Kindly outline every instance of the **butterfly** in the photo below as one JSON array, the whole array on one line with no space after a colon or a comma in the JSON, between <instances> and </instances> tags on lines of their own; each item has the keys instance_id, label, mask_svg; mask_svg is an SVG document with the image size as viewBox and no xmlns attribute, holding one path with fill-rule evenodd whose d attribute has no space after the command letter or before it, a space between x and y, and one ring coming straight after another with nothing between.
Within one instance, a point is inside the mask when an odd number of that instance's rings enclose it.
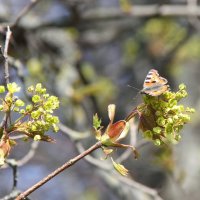
<instances>
[{"instance_id":1,"label":"butterfly","mask_svg":"<svg viewBox=\"0 0 200 200\"><path fill-rule=\"evenodd\" d=\"M153 69L151 69L148 73L146 77L143 85L143 89L139 92L145 94L147 94L153 96L158 96L162 94L166 91L169 90L169 85L166 84L168 83L167 79L164 78L159 75L157 70Z\"/></svg>"}]
</instances>

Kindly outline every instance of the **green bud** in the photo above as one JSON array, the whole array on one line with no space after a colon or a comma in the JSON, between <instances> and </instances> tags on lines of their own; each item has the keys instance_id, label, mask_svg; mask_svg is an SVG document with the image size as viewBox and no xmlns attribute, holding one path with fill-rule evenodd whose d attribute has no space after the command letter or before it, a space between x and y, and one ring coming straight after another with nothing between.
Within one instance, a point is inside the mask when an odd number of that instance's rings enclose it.
<instances>
[{"instance_id":1,"label":"green bud","mask_svg":"<svg viewBox=\"0 0 200 200\"><path fill-rule=\"evenodd\" d=\"M183 98L187 96L188 94L186 90L182 90L180 91L182 98Z\"/></svg>"},{"instance_id":2,"label":"green bud","mask_svg":"<svg viewBox=\"0 0 200 200\"><path fill-rule=\"evenodd\" d=\"M38 119L40 116L40 112L36 111L34 111L31 113L31 117L34 119Z\"/></svg>"},{"instance_id":3,"label":"green bud","mask_svg":"<svg viewBox=\"0 0 200 200\"><path fill-rule=\"evenodd\" d=\"M35 135L34 137L34 141L37 141L41 140L41 136L39 135Z\"/></svg>"},{"instance_id":4,"label":"green bud","mask_svg":"<svg viewBox=\"0 0 200 200\"><path fill-rule=\"evenodd\" d=\"M22 109L18 112L21 114L25 114L25 110L23 109Z\"/></svg>"},{"instance_id":5,"label":"green bud","mask_svg":"<svg viewBox=\"0 0 200 200\"><path fill-rule=\"evenodd\" d=\"M59 123L59 118L57 116L53 116L53 122L55 123Z\"/></svg>"},{"instance_id":6,"label":"green bud","mask_svg":"<svg viewBox=\"0 0 200 200\"><path fill-rule=\"evenodd\" d=\"M4 107L2 107L4 106L0 104L0 111L2 111Z\"/></svg>"},{"instance_id":7,"label":"green bud","mask_svg":"<svg viewBox=\"0 0 200 200\"><path fill-rule=\"evenodd\" d=\"M40 101L41 99L39 95L35 95L32 97L32 101L35 103L41 102Z\"/></svg>"},{"instance_id":8,"label":"green bud","mask_svg":"<svg viewBox=\"0 0 200 200\"><path fill-rule=\"evenodd\" d=\"M180 116L176 115L174 116L173 117L173 121L176 121L180 118L178 117Z\"/></svg>"},{"instance_id":9,"label":"green bud","mask_svg":"<svg viewBox=\"0 0 200 200\"><path fill-rule=\"evenodd\" d=\"M42 120L37 120L36 123L38 126L44 126L45 124L46 123Z\"/></svg>"},{"instance_id":10,"label":"green bud","mask_svg":"<svg viewBox=\"0 0 200 200\"><path fill-rule=\"evenodd\" d=\"M154 143L156 146L160 146L161 144L161 140L160 139L156 139L155 141L154 139Z\"/></svg>"},{"instance_id":11,"label":"green bud","mask_svg":"<svg viewBox=\"0 0 200 200\"><path fill-rule=\"evenodd\" d=\"M160 111L156 111L155 115L156 113L156 116L162 116L162 112Z\"/></svg>"},{"instance_id":12,"label":"green bud","mask_svg":"<svg viewBox=\"0 0 200 200\"><path fill-rule=\"evenodd\" d=\"M44 88L41 90L41 94L45 94L46 92L46 88Z\"/></svg>"},{"instance_id":13,"label":"green bud","mask_svg":"<svg viewBox=\"0 0 200 200\"><path fill-rule=\"evenodd\" d=\"M59 102L58 97L54 96L50 96L48 99L48 102L52 104L52 106L51 104L52 109L57 109L59 106Z\"/></svg>"},{"instance_id":14,"label":"green bud","mask_svg":"<svg viewBox=\"0 0 200 200\"><path fill-rule=\"evenodd\" d=\"M39 107L38 110L40 113L43 113L44 111L45 110L41 107Z\"/></svg>"},{"instance_id":15,"label":"green bud","mask_svg":"<svg viewBox=\"0 0 200 200\"><path fill-rule=\"evenodd\" d=\"M179 89L181 90L185 90L186 89L186 85L182 83L182 84L179 85Z\"/></svg>"},{"instance_id":16,"label":"green bud","mask_svg":"<svg viewBox=\"0 0 200 200\"><path fill-rule=\"evenodd\" d=\"M164 126L165 125L165 121L166 121L162 116L158 118L157 121L156 121L159 126Z\"/></svg>"},{"instance_id":17,"label":"green bud","mask_svg":"<svg viewBox=\"0 0 200 200\"><path fill-rule=\"evenodd\" d=\"M187 107L186 110L186 112L194 113L195 111L195 109Z\"/></svg>"},{"instance_id":18,"label":"green bud","mask_svg":"<svg viewBox=\"0 0 200 200\"><path fill-rule=\"evenodd\" d=\"M160 106L163 110L163 108L167 108L168 107L168 103L163 101L160 101L159 104L159 108Z\"/></svg>"},{"instance_id":19,"label":"green bud","mask_svg":"<svg viewBox=\"0 0 200 200\"><path fill-rule=\"evenodd\" d=\"M171 123L167 123L165 127L165 132L168 134L172 134L173 132L173 125Z\"/></svg>"},{"instance_id":20,"label":"green bud","mask_svg":"<svg viewBox=\"0 0 200 200\"><path fill-rule=\"evenodd\" d=\"M37 129L37 127L33 124L31 127L32 132L33 131L36 131Z\"/></svg>"},{"instance_id":21,"label":"green bud","mask_svg":"<svg viewBox=\"0 0 200 200\"><path fill-rule=\"evenodd\" d=\"M4 93L5 91L5 87L1 85L0 86L0 93Z\"/></svg>"},{"instance_id":22,"label":"green bud","mask_svg":"<svg viewBox=\"0 0 200 200\"><path fill-rule=\"evenodd\" d=\"M15 106L16 106L20 107L25 105L25 104L22 100L18 99L17 101L16 99Z\"/></svg>"},{"instance_id":23,"label":"green bud","mask_svg":"<svg viewBox=\"0 0 200 200\"><path fill-rule=\"evenodd\" d=\"M185 123L190 121L190 116L186 114L182 114L181 117L182 115L182 119L184 122Z\"/></svg>"},{"instance_id":24,"label":"green bud","mask_svg":"<svg viewBox=\"0 0 200 200\"><path fill-rule=\"evenodd\" d=\"M47 122L51 122L53 117L52 116L51 114L47 114L45 115L45 119Z\"/></svg>"},{"instance_id":25,"label":"green bud","mask_svg":"<svg viewBox=\"0 0 200 200\"><path fill-rule=\"evenodd\" d=\"M155 134L160 134L162 130L160 127L155 127L154 126L153 131Z\"/></svg>"},{"instance_id":26,"label":"green bud","mask_svg":"<svg viewBox=\"0 0 200 200\"><path fill-rule=\"evenodd\" d=\"M54 133L55 132L58 132L59 131L59 127L55 124L52 124L53 128Z\"/></svg>"},{"instance_id":27,"label":"green bud","mask_svg":"<svg viewBox=\"0 0 200 200\"><path fill-rule=\"evenodd\" d=\"M169 106L172 107L177 105L177 100L173 99L170 99L169 102Z\"/></svg>"},{"instance_id":28,"label":"green bud","mask_svg":"<svg viewBox=\"0 0 200 200\"><path fill-rule=\"evenodd\" d=\"M43 96L45 99L49 97L51 95L47 94L43 94Z\"/></svg>"},{"instance_id":29,"label":"green bud","mask_svg":"<svg viewBox=\"0 0 200 200\"><path fill-rule=\"evenodd\" d=\"M39 93L42 93L42 85L43 84L39 83L37 85L36 83L35 91Z\"/></svg>"},{"instance_id":30,"label":"green bud","mask_svg":"<svg viewBox=\"0 0 200 200\"><path fill-rule=\"evenodd\" d=\"M8 91L12 94L16 92L19 92L21 88L19 87L18 86L15 82L11 83L8 83L7 86Z\"/></svg>"},{"instance_id":31,"label":"green bud","mask_svg":"<svg viewBox=\"0 0 200 200\"><path fill-rule=\"evenodd\" d=\"M29 86L27 90L29 90L27 91L32 93L34 90L34 86L32 85L30 86Z\"/></svg>"},{"instance_id":32,"label":"green bud","mask_svg":"<svg viewBox=\"0 0 200 200\"><path fill-rule=\"evenodd\" d=\"M178 109L180 112L184 112L185 108L184 109L184 105L180 105L179 104Z\"/></svg>"},{"instance_id":33,"label":"green bud","mask_svg":"<svg viewBox=\"0 0 200 200\"><path fill-rule=\"evenodd\" d=\"M19 107L14 107L13 111L14 109L14 112L19 112Z\"/></svg>"},{"instance_id":34,"label":"green bud","mask_svg":"<svg viewBox=\"0 0 200 200\"><path fill-rule=\"evenodd\" d=\"M28 111L28 112L32 110L33 108L34 107L30 104L26 106L26 111Z\"/></svg>"},{"instance_id":35,"label":"green bud","mask_svg":"<svg viewBox=\"0 0 200 200\"><path fill-rule=\"evenodd\" d=\"M168 118L167 119L168 124L169 123L173 123L173 119L170 117Z\"/></svg>"},{"instance_id":36,"label":"green bud","mask_svg":"<svg viewBox=\"0 0 200 200\"><path fill-rule=\"evenodd\" d=\"M144 132L144 136L147 138L152 139L153 134L152 131L148 130Z\"/></svg>"},{"instance_id":37,"label":"green bud","mask_svg":"<svg viewBox=\"0 0 200 200\"><path fill-rule=\"evenodd\" d=\"M182 140L181 139L181 134L180 136L179 134L175 136L175 140L178 141Z\"/></svg>"}]
</instances>

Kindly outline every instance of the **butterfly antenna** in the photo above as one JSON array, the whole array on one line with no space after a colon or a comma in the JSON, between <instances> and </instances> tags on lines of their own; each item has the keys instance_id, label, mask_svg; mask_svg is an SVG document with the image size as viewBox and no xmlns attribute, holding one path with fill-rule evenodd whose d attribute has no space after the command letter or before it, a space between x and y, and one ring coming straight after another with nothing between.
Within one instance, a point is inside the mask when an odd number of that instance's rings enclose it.
<instances>
[{"instance_id":1,"label":"butterfly antenna","mask_svg":"<svg viewBox=\"0 0 200 200\"><path fill-rule=\"evenodd\" d=\"M133 100L137 99L138 96L141 92L141 90L137 88L130 85L127 85L127 86L137 90L138 91L136 95L133 99Z\"/></svg>"},{"instance_id":2,"label":"butterfly antenna","mask_svg":"<svg viewBox=\"0 0 200 200\"><path fill-rule=\"evenodd\" d=\"M141 90L133 86L129 85L127 85L127 86L137 90L138 91L139 91Z\"/></svg>"}]
</instances>

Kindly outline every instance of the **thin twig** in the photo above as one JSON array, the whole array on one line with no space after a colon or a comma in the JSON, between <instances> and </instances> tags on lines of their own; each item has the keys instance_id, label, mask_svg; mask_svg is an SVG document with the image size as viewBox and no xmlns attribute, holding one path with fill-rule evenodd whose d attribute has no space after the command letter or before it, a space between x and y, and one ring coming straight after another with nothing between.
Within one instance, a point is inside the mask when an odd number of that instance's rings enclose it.
<instances>
[{"instance_id":1,"label":"thin twig","mask_svg":"<svg viewBox=\"0 0 200 200\"><path fill-rule=\"evenodd\" d=\"M78 161L92 152L97 149L101 147L102 146L101 142L98 142L92 146L88 149L80 154L74 158L70 160L61 166L37 183L28 189L24 192L19 195L15 200L20 200L26 197L40 187L50 180L63 171L73 165Z\"/></svg>"},{"instance_id":2,"label":"thin twig","mask_svg":"<svg viewBox=\"0 0 200 200\"><path fill-rule=\"evenodd\" d=\"M90 134L89 132L79 132L72 129L61 123L58 124L59 128L62 132L73 140L78 140L87 138L91 135Z\"/></svg>"},{"instance_id":3,"label":"thin twig","mask_svg":"<svg viewBox=\"0 0 200 200\"><path fill-rule=\"evenodd\" d=\"M14 22L12 23L10 27L12 28L16 26L16 24L17 26L19 22L22 18L24 16L37 4L40 0L31 0L29 4L22 9L22 10L16 18Z\"/></svg>"}]
</instances>

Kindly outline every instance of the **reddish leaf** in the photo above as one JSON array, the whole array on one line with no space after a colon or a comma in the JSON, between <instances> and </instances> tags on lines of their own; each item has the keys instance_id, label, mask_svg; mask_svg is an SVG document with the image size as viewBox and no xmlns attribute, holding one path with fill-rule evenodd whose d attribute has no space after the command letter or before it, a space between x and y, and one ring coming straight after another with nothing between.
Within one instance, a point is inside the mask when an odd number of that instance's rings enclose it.
<instances>
[{"instance_id":1,"label":"reddish leaf","mask_svg":"<svg viewBox=\"0 0 200 200\"><path fill-rule=\"evenodd\" d=\"M115 123L110 125L107 132L108 136L112 139L115 139L113 138L117 139L120 135L124 129L126 125L126 122L123 120L121 120Z\"/></svg>"}]
</instances>

